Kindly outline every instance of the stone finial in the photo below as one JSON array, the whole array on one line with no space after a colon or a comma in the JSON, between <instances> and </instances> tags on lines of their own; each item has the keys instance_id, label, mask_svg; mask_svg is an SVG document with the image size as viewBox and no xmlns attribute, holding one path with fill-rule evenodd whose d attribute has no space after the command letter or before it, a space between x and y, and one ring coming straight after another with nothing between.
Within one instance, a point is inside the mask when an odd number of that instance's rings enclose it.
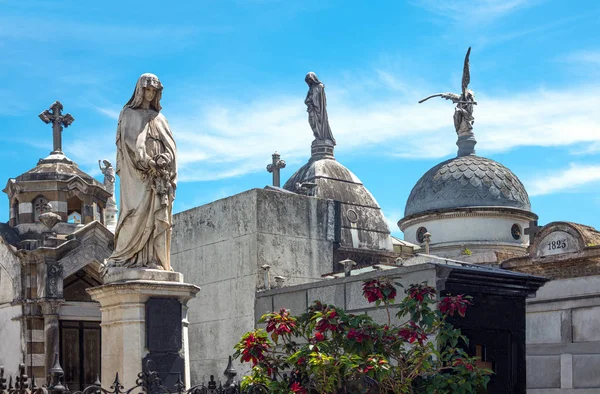
<instances>
[{"instance_id":1,"label":"stone finial","mask_svg":"<svg viewBox=\"0 0 600 394\"><path fill-rule=\"evenodd\" d=\"M52 123L53 133L53 150L52 154L62 154L62 134L63 127L66 128L72 124L75 119L69 114L62 114L63 106L59 101L55 101L48 109L39 114L39 118L45 123L48 124Z\"/></svg>"},{"instance_id":2,"label":"stone finial","mask_svg":"<svg viewBox=\"0 0 600 394\"><path fill-rule=\"evenodd\" d=\"M431 234L428 232L427 231L424 235L425 247L425 254L430 254L430 250Z\"/></svg>"},{"instance_id":3,"label":"stone finial","mask_svg":"<svg viewBox=\"0 0 600 394\"><path fill-rule=\"evenodd\" d=\"M270 268L270 265L266 264L265 264L261 266L261 268L263 271L263 279L264 289L266 290L270 290L270 276L269 272Z\"/></svg>"},{"instance_id":4,"label":"stone finial","mask_svg":"<svg viewBox=\"0 0 600 394\"><path fill-rule=\"evenodd\" d=\"M357 265L358 264L354 261L349 259L347 259L337 262L342 265L343 265L344 269L345 277L347 277L351 276L351 273L352 267Z\"/></svg>"},{"instance_id":5,"label":"stone finial","mask_svg":"<svg viewBox=\"0 0 600 394\"><path fill-rule=\"evenodd\" d=\"M278 152L274 152L272 156L272 163L268 164L266 168L268 172L273 174L273 186L280 187L280 169L285 168L287 163L283 160L281 160L281 157Z\"/></svg>"},{"instance_id":6,"label":"stone finial","mask_svg":"<svg viewBox=\"0 0 600 394\"><path fill-rule=\"evenodd\" d=\"M62 221L61 216L53 212L52 211L52 205L49 203L45 203L40 210L42 212L39 216L39 220L44 224L48 231L51 231L54 226L58 223Z\"/></svg>"},{"instance_id":7,"label":"stone finial","mask_svg":"<svg viewBox=\"0 0 600 394\"><path fill-rule=\"evenodd\" d=\"M281 288L286 280L286 278L282 276L275 276L274 279L275 279L277 288Z\"/></svg>"}]
</instances>

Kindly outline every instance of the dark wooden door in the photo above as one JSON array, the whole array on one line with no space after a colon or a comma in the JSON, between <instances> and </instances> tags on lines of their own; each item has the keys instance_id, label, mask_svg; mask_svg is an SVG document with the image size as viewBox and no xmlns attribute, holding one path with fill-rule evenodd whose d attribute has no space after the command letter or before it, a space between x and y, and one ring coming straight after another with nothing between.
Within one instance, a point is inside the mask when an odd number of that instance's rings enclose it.
<instances>
[{"instance_id":1,"label":"dark wooden door","mask_svg":"<svg viewBox=\"0 0 600 394\"><path fill-rule=\"evenodd\" d=\"M82 390L87 386L95 382L100 376L101 348L101 331L99 322L65 321L60 321L60 361L65 374L64 379L70 390Z\"/></svg>"}]
</instances>

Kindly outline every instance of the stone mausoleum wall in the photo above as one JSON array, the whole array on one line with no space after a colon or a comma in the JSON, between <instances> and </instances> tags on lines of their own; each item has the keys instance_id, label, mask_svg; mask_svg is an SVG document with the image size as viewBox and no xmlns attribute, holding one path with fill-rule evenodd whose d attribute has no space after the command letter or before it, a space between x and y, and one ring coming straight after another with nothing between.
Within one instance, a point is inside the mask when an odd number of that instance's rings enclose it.
<instances>
[{"instance_id":1,"label":"stone mausoleum wall","mask_svg":"<svg viewBox=\"0 0 600 394\"><path fill-rule=\"evenodd\" d=\"M365 313L380 323L387 323L387 314L384 308L377 308L365 299L362 292L363 281L383 277L392 278L395 283L400 283L405 288L396 287L398 293L397 300L399 301L405 296L404 291L409 285L426 282L435 288L437 275L435 266L431 264L422 264L414 266L382 271L374 271L354 276L326 280L297 286L260 291L257 295L255 314L256 325L263 314L283 308L288 309L295 315L303 314L313 301L318 300L325 304L329 304L345 309L348 313L359 314ZM399 324L398 319L392 315L392 324Z\"/></svg>"},{"instance_id":2,"label":"stone mausoleum wall","mask_svg":"<svg viewBox=\"0 0 600 394\"><path fill-rule=\"evenodd\" d=\"M20 295L21 284L20 263L8 244L4 240L0 238L0 337L1 341L0 356L0 365L5 366L5 373L10 374L16 374L19 363L23 362L22 357L24 344L21 325L22 305L13 305L13 301Z\"/></svg>"},{"instance_id":3,"label":"stone mausoleum wall","mask_svg":"<svg viewBox=\"0 0 600 394\"><path fill-rule=\"evenodd\" d=\"M528 393L533 394L544 393L555 394L579 393L583 394L600 392L600 275L552 280L539 290L535 299L527 300L527 351Z\"/></svg>"},{"instance_id":4,"label":"stone mausoleum wall","mask_svg":"<svg viewBox=\"0 0 600 394\"><path fill-rule=\"evenodd\" d=\"M334 230L333 226L334 202L289 193L259 189L249 191L174 215L171 262L174 270L183 273L185 282L200 286L201 290L197 297L189 302L189 332L191 375L192 383L208 379L210 374L220 376L226 365L228 355L233 354L233 347L244 333L254 328L255 320L255 297L257 289L264 288L264 271L260 268L267 263L270 267L271 286L275 286L274 276L286 277L285 285L319 281L322 274L332 271Z\"/></svg>"}]
</instances>

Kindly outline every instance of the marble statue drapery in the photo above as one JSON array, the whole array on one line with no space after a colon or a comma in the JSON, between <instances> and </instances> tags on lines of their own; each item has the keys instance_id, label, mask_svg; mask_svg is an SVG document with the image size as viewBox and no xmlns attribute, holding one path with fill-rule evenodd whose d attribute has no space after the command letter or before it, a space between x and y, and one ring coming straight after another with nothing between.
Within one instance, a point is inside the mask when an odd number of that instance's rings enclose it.
<instances>
[{"instance_id":1,"label":"marble statue drapery","mask_svg":"<svg viewBox=\"0 0 600 394\"><path fill-rule=\"evenodd\" d=\"M120 207L121 211L115 232L115 250L107 261L107 267L121 267L136 268L141 267L170 270L170 248L172 217L172 207L176 185L176 145L166 119L161 113L160 99L162 94L162 84L154 74L143 74L138 81L133 95L120 114L116 140L117 148L116 171L120 178Z\"/></svg>"},{"instance_id":2,"label":"marble statue drapery","mask_svg":"<svg viewBox=\"0 0 600 394\"><path fill-rule=\"evenodd\" d=\"M323 83L321 83L314 72L309 72L305 78L305 82L308 84L309 88L305 101L309 118L309 123L317 140L324 140L331 141L335 146L335 141L329 124L326 106L326 97Z\"/></svg>"}]
</instances>

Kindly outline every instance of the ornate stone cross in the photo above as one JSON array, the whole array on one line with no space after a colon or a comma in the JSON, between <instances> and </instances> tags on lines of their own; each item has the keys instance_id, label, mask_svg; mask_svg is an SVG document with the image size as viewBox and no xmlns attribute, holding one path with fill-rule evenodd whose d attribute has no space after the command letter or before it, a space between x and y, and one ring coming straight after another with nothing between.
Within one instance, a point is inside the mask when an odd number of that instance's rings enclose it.
<instances>
[{"instance_id":1,"label":"ornate stone cross","mask_svg":"<svg viewBox=\"0 0 600 394\"><path fill-rule=\"evenodd\" d=\"M534 239L536 234L542 229L542 226L538 226L538 222L537 220L533 220L529 222L529 227L525 229L524 230L524 234L529 235L529 240L530 244L532 243Z\"/></svg>"},{"instance_id":2,"label":"ornate stone cross","mask_svg":"<svg viewBox=\"0 0 600 394\"><path fill-rule=\"evenodd\" d=\"M268 172L273 174L273 186L280 187L280 169L285 168L286 164L284 160L281 160L280 155L276 151L272 156L272 163L266 166Z\"/></svg>"},{"instance_id":3,"label":"ornate stone cross","mask_svg":"<svg viewBox=\"0 0 600 394\"><path fill-rule=\"evenodd\" d=\"M52 123L53 135L53 153L62 153L62 142L61 135L63 128L67 128L75 119L69 114L62 115L63 105L59 101L55 101L48 110L43 111L38 117L46 124Z\"/></svg>"}]
</instances>

